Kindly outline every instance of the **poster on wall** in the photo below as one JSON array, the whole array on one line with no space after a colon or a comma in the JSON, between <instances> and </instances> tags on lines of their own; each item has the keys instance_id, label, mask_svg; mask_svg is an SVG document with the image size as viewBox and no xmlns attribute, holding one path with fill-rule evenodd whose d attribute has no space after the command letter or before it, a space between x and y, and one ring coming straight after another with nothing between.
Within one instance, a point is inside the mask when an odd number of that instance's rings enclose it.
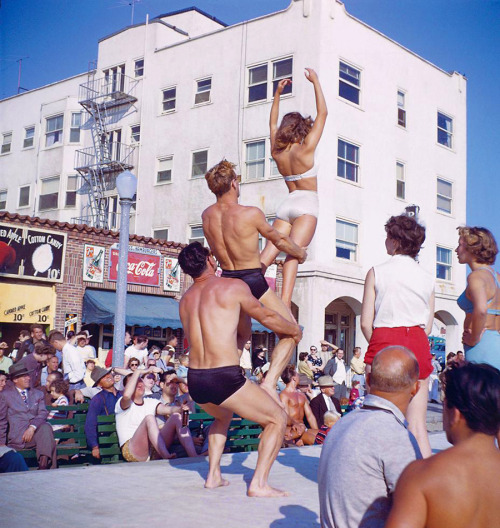
<instances>
[{"instance_id":1,"label":"poster on wall","mask_svg":"<svg viewBox=\"0 0 500 528\"><path fill-rule=\"evenodd\" d=\"M268 267L266 271L265 276L266 281L271 289L276 292L276 290L277 264L273 264Z\"/></svg>"},{"instance_id":2,"label":"poster on wall","mask_svg":"<svg viewBox=\"0 0 500 528\"><path fill-rule=\"evenodd\" d=\"M15 284L2 283L0 287L0 323L11 323L30 324L35 323L52 325L54 317L56 300L53 286L49 285Z\"/></svg>"},{"instance_id":3,"label":"poster on wall","mask_svg":"<svg viewBox=\"0 0 500 528\"><path fill-rule=\"evenodd\" d=\"M103 283L104 275L104 260L105 248L100 246L85 244L84 248L83 271L83 280L88 282Z\"/></svg>"},{"instance_id":4,"label":"poster on wall","mask_svg":"<svg viewBox=\"0 0 500 528\"><path fill-rule=\"evenodd\" d=\"M40 230L8 224L0 223L0 276L19 278L42 281L59 282L63 281L65 251L66 245L66 233Z\"/></svg>"},{"instance_id":5,"label":"poster on wall","mask_svg":"<svg viewBox=\"0 0 500 528\"><path fill-rule=\"evenodd\" d=\"M180 292L181 282L181 270L177 258L164 257L164 291L175 292Z\"/></svg>"},{"instance_id":6,"label":"poster on wall","mask_svg":"<svg viewBox=\"0 0 500 528\"><path fill-rule=\"evenodd\" d=\"M76 331L78 319L77 313L67 313L65 314L65 318L64 335L66 336L68 332L72 331L76 333Z\"/></svg>"},{"instance_id":7,"label":"poster on wall","mask_svg":"<svg viewBox=\"0 0 500 528\"><path fill-rule=\"evenodd\" d=\"M152 286L160 286L160 275L161 253L157 250L135 246L129 246L128 261L127 284L136 284ZM109 271L109 281L117 281L117 275L119 255L119 244L115 244L110 248Z\"/></svg>"}]
</instances>

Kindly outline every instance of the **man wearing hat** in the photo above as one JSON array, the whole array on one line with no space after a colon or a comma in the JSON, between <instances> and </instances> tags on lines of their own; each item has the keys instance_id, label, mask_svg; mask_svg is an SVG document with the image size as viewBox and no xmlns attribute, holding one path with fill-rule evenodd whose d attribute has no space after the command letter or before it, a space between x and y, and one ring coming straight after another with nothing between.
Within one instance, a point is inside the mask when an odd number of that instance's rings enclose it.
<instances>
[{"instance_id":1,"label":"man wearing hat","mask_svg":"<svg viewBox=\"0 0 500 528\"><path fill-rule=\"evenodd\" d=\"M318 383L321 393L310 401L310 407L316 419L319 429L324 423L324 414L328 411L335 411L341 415L341 408L339 400L333 396L335 392L333 377L326 375L318 378Z\"/></svg>"},{"instance_id":2,"label":"man wearing hat","mask_svg":"<svg viewBox=\"0 0 500 528\"><path fill-rule=\"evenodd\" d=\"M43 392L30 387L30 373L23 363L16 363L9 368L9 375L12 382L0 394L0 446L6 445L15 449L27 449L36 448L39 469L53 469L57 468L56 446L52 428L47 421L48 414L45 405Z\"/></svg>"},{"instance_id":3,"label":"man wearing hat","mask_svg":"<svg viewBox=\"0 0 500 528\"><path fill-rule=\"evenodd\" d=\"M85 362L89 359L96 359L97 354L95 348L89 344L90 342L90 338L93 336L89 334L88 330L82 330L75 336L77 345L76 347L82 356L82 357Z\"/></svg>"},{"instance_id":4,"label":"man wearing hat","mask_svg":"<svg viewBox=\"0 0 500 528\"><path fill-rule=\"evenodd\" d=\"M88 445L92 451L92 457L100 460L100 456L97 433L97 420L99 415L105 415L114 414L116 403L122 395L121 391L117 390L114 385L114 378L112 373L112 369L107 369L97 366L92 370L91 377L94 383L94 387L98 387L102 389L98 394L91 399L86 417L85 430Z\"/></svg>"},{"instance_id":5,"label":"man wearing hat","mask_svg":"<svg viewBox=\"0 0 500 528\"><path fill-rule=\"evenodd\" d=\"M5 342L1 342L0 345L0 370L7 372L13 362L10 358L5 355L6 352L8 348L8 344Z\"/></svg>"}]
</instances>

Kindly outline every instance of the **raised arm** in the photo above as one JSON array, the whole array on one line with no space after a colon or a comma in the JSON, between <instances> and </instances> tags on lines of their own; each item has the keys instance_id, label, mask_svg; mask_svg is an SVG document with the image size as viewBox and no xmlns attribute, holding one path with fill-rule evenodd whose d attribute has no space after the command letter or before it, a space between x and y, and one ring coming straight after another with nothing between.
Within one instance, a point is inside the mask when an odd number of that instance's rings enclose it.
<instances>
[{"instance_id":1,"label":"raised arm","mask_svg":"<svg viewBox=\"0 0 500 528\"><path fill-rule=\"evenodd\" d=\"M313 85L315 94L317 115L311 130L304 140L304 144L308 149L315 150L319 142L323 132L328 112L326 102L317 73L312 68L306 68L305 76Z\"/></svg>"},{"instance_id":2,"label":"raised arm","mask_svg":"<svg viewBox=\"0 0 500 528\"><path fill-rule=\"evenodd\" d=\"M122 399L120 401L120 405L123 410L125 410L129 408L132 402L132 400L136 387L139 377L143 374L147 373L147 370L142 370L136 369L128 381L124 390Z\"/></svg>"},{"instance_id":3,"label":"raised arm","mask_svg":"<svg viewBox=\"0 0 500 528\"><path fill-rule=\"evenodd\" d=\"M373 324L375 316L375 277L373 267L368 273L365 280L361 317L361 329L364 336L369 343L373 332Z\"/></svg>"},{"instance_id":4,"label":"raised arm","mask_svg":"<svg viewBox=\"0 0 500 528\"><path fill-rule=\"evenodd\" d=\"M271 109L269 127L270 125L270 133L271 153L274 147L275 136L278 129L279 105L281 95L283 91L286 86L292 84L292 81L289 79L283 79L279 81L274 97Z\"/></svg>"}]
</instances>

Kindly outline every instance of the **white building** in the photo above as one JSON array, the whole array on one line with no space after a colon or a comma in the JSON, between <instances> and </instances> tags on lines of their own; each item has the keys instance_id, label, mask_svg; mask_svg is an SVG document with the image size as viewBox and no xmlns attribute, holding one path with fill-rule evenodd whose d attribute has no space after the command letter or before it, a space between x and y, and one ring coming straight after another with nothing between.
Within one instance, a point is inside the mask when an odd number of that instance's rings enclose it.
<instances>
[{"instance_id":1,"label":"white building","mask_svg":"<svg viewBox=\"0 0 500 528\"><path fill-rule=\"evenodd\" d=\"M293 299L305 330L301 350L325 337L346 348L350 355L354 344L367 348L359 324L364 278L370 267L386 259L384 225L388 217L416 204L427 229L427 240L419 258L423 267L436 274L436 317L447 326L447 350L460 349L460 327L463 317L455 302L465 283L465 267L459 265L453 252L457 239L456 227L465 223L466 199L466 79L458 73L447 73L348 14L342 3L332 0L293 0L288 9L229 27L197 9L178 11L126 29L100 40L96 72L65 80L0 102L2 153L0 160L0 209L64 220L82 216L83 196L73 197L76 188L74 150L92 147L92 121L79 104L78 84L95 87L123 83L121 89L133 96L128 104L110 111L106 118L108 142L136 147L128 159L139 181L133 232L183 242L203 238L200 214L214 200L203 178L205 171L224 157L238 164L243 175L241 203L259 206L271 220L288 192L270 157L268 121L274 86L280 78L293 77L292 93L282 96L281 114L294 110L315 116L313 88L303 75L304 67L313 67L320 76L330 113L318 151L320 211L317 233L309 251L309 260L301 266ZM111 183L106 190L110 215L117 210L116 191ZM76 127L79 111L83 117L78 145ZM34 126L32 147L27 145ZM29 184L29 199L24 198Z\"/></svg>"}]
</instances>

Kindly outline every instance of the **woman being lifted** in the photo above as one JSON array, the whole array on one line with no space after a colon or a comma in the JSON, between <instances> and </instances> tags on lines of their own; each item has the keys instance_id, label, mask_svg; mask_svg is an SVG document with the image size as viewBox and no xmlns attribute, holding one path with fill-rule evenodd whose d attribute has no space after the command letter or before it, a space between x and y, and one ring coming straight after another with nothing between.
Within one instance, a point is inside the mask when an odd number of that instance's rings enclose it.
<instances>
[{"instance_id":1,"label":"woman being lifted","mask_svg":"<svg viewBox=\"0 0 500 528\"><path fill-rule=\"evenodd\" d=\"M309 117L304 117L298 112L286 113L278 129L278 121L280 97L285 87L292 83L290 79L281 80L276 89L270 115L270 130L271 154L276 163L280 173L284 178L290 194L278 208L273 228L288 236L301 247L306 247L310 244L316 229L319 204L317 189L317 178L318 168L315 162L315 151L321 137L328 113L325 100L317 74L313 69L306 68L305 76L314 86L317 113L315 122ZM298 260L287 255L283 268L282 300L290 308L298 267ZM260 255L264 271L278 257L279 251L272 243L268 242Z\"/></svg>"}]
</instances>

